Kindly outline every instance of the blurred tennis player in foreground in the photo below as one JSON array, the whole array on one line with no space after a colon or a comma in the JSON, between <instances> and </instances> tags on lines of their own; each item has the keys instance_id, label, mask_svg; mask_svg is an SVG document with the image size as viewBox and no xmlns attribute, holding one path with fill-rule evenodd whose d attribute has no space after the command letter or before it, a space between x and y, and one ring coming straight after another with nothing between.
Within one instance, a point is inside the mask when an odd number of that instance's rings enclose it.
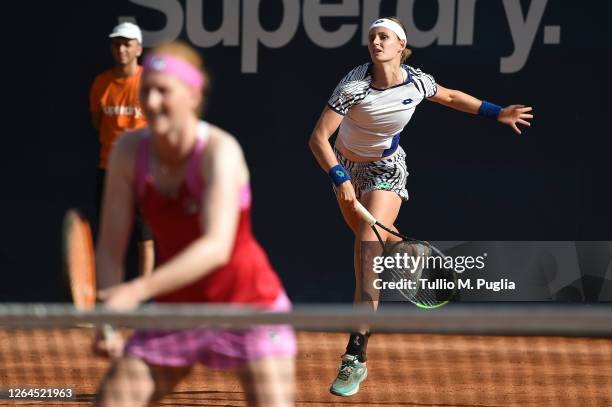
<instances>
[{"instance_id":1,"label":"blurred tennis player in foreground","mask_svg":"<svg viewBox=\"0 0 612 407\"><path fill-rule=\"evenodd\" d=\"M115 310L129 310L150 299L163 302L186 302L248 304L267 310L281 311L290 309L290 303L278 278L251 232L249 174L240 146L233 137L221 129L198 119L206 79L201 58L191 47L181 43L170 43L152 50L145 60L141 89L141 101L149 126L121 137L112 154L106 183L101 229L96 254L100 296L107 308ZM112 366L100 387L97 402L102 405L146 405L160 399L188 374L192 365L202 363L213 368L237 368L250 406L293 406L295 337L291 327L276 326L237 331L205 329L186 331L137 331L128 341L122 356ZM122 263L136 204L151 229L159 250L159 264L151 275L123 283ZM94 347L100 353L121 355L123 347L118 339L106 340L99 334Z\"/></svg>"},{"instance_id":2,"label":"blurred tennis player in foreground","mask_svg":"<svg viewBox=\"0 0 612 407\"><path fill-rule=\"evenodd\" d=\"M518 105L503 108L489 102L479 100L465 93L445 88L436 83L432 76L403 63L411 52L406 46L405 28L396 17L377 19L370 27L368 49L372 61L352 69L338 84L316 125L309 142L310 147L320 166L330 175L343 218L355 234L354 263L356 285L354 301L368 303L376 310L378 299L364 294L370 287L365 287L361 264L361 243L377 240L371 228L361 221L354 209L356 200L360 201L375 218L385 225L393 225L398 215L402 201L408 201L406 155L399 143L400 134L411 119L417 105L426 99L463 112L482 115L510 126L520 134L517 124L529 125L531 108ZM351 333L337 378L329 389L334 395L347 396L357 393L361 382L367 378L366 351L369 332L364 331ZM339 126L339 130L334 149L330 145L329 140ZM381 237L386 240L395 240L389 234L383 232Z\"/></svg>"}]
</instances>

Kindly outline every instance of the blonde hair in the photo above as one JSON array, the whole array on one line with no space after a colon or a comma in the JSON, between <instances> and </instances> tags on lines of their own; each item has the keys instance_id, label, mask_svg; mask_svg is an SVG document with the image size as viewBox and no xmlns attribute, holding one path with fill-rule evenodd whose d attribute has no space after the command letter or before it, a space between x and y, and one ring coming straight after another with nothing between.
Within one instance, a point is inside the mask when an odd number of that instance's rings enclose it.
<instances>
[{"instance_id":1,"label":"blonde hair","mask_svg":"<svg viewBox=\"0 0 612 407\"><path fill-rule=\"evenodd\" d=\"M407 43L406 46L402 52L401 59L401 63L403 63L410 57L412 53L411 49L407 48ZM382 18L390 20L400 25L403 30L407 33L406 29L404 25L399 18L395 16L390 16L392 17L384 17Z\"/></svg>"},{"instance_id":2,"label":"blonde hair","mask_svg":"<svg viewBox=\"0 0 612 407\"><path fill-rule=\"evenodd\" d=\"M168 54L183 60L193 66L202 74L204 79L202 88L203 98L196 110L197 115L200 116L204 109L204 101L210 87L209 76L205 68L203 59L199 52L197 51L191 46L181 41L172 41L174 42L164 43L150 50L148 54Z\"/></svg>"}]
</instances>

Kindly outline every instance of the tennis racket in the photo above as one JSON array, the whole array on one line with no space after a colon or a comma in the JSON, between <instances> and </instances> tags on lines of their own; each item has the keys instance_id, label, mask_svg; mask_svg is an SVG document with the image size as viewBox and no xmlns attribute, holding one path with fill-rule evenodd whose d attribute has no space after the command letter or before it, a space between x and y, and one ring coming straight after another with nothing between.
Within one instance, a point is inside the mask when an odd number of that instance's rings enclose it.
<instances>
[{"instance_id":1,"label":"tennis racket","mask_svg":"<svg viewBox=\"0 0 612 407\"><path fill-rule=\"evenodd\" d=\"M72 301L76 309L82 311L89 311L94 309L96 304L96 281L94 249L91 229L88 221L75 209L69 209L65 215L63 226L63 254L65 275L70 291ZM114 332L110 325L105 324L102 329L105 339L110 340ZM92 328L94 325L81 325L79 326Z\"/></svg>"},{"instance_id":2,"label":"tennis racket","mask_svg":"<svg viewBox=\"0 0 612 407\"><path fill-rule=\"evenodd\" d=\"M398 262L392 261L386 264L383 272L388 281L395 283L393 290L398 292L401 297L422 308L431 309L440 307L448 303L456 293L457 281L457 272L445 262L446 256L434 246L428 242L408 237L381 224L374 217L361 203L357 202L356 209L358 214L373 230L382 248L382 256L395 259L399 257L410 261ZM377 227L401 239L401 241L383 241ZM393 264L388 267L389 263Z\"/></svg>"}]
</instances>

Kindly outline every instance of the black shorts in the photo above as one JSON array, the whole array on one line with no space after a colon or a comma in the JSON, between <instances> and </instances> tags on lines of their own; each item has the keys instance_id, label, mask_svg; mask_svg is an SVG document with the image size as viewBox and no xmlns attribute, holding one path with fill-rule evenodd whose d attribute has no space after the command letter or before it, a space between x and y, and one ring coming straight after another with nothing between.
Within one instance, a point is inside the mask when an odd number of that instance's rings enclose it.
<instances>
[{"instance_id":1,"label":"black shorts","mask_svg":"<svg viewBox=\"0 0 612 407\"><path fill-rule=\"evenodd\" d=\"M139 242L141 242L153 240L153 236L148 227L145 223L140 212L136 206L135 215L135 232ZM96 189L96 210L98 217L99 222L101 218L101 211L105 179L106 174L106 170L99 167L97 172Z\"/></svg>"}]
</instances>

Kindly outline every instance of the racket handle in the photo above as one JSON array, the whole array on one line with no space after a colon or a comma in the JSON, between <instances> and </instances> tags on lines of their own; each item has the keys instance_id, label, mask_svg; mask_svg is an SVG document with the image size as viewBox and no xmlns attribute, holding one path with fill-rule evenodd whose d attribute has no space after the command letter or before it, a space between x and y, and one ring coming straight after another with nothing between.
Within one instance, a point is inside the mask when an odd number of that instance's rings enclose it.
<instances>
[{"instance_id":1,"label":"racket handle","mask_svg":"<svg viewBox=\"0 0 612 407\"><path fill-rule=\"evenodd\" d=\"M105 340L108 342L112 340L115 334L115 332L111 325L109 324L104 324L102 327L102 332Z\"/></svg>"},{"instance_id":2,"label":"racket handle","mask_svg":"<svg viewBox=\"0 0 612 407\"><path fill-rule=\"evenodd\" d=\"M370 212L358 201L356 201L356 203L355 208L358 214L362 219L363 220L371 226L375 225L377 221L376 220Z\"/></svg>"}]
</instances>

